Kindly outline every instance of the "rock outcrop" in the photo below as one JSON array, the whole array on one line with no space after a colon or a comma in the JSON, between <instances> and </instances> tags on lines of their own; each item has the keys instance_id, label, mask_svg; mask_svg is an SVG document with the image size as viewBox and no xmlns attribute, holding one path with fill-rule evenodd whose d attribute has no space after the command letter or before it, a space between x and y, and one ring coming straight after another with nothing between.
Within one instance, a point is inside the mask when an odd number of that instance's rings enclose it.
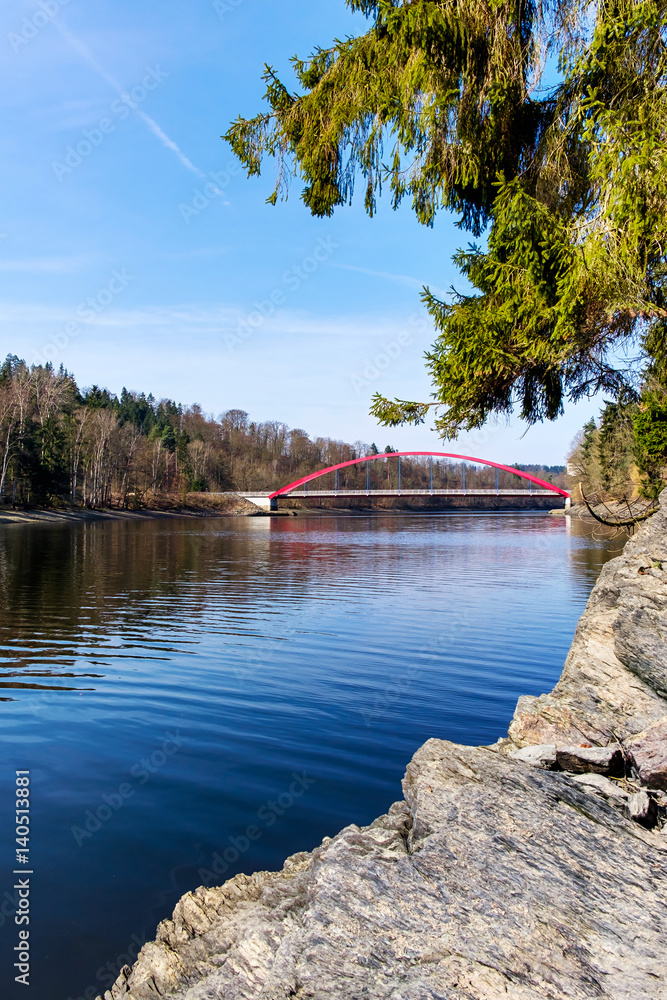
<instances>
[{"instance_id":1,"label":"rock outcrop","mask_svg":"<svg viewBox=\"0 0 667 1000\"><path fill-rule=\"evenodd\" d=\"M219 888L201 888L184 896L131 969L126 967L104 1000L223 1000L501 1000L577 1000L587 998L667 1000L667 773L667 571L667 495L660 511L603 571L581 620L559 684L550 695L521 699L507 738L490 747L465 747L432 738L414 755L403 782L404 799L366 829L351 826L313 851L289 858L281 872L238 876Z\"/></svg>"},{"instance_id":2,"label":"rock outcrop","mask_svg":"<svg viewBox=\"0 0 667 1000\"><path fill-rule=\"evenodd\" d=\"M537 697L524 696L520 699L509 732L510 739L519 745L587 742L600 746L649 728L667 714L667 492L662 494L660 511L627 543L622 555L604 566L579 624L559 682L550 694Z\"/></svg>"},{"instance_id":3,"label":"rock outcrop","mask_svg":"<svg viewBox=\"0 0 667 1000\"><path fill-rule=\"evenodd\" d=\"M642 783L653 788L667 790L667 717L642 733L638 734L626 743L625 749L636 772Z\"/></svg>"}]
</instances>

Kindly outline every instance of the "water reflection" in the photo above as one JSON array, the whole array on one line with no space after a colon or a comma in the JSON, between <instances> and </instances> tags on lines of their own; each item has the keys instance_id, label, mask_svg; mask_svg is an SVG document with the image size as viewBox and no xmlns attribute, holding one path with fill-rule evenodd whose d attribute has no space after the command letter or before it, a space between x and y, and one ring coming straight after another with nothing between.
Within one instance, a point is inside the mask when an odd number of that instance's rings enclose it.
<instances>
[{"instance_id":1,"label":"water reflection","mask_svg":"<svg viewBox=\"0 0 667 1000\"><path fill-rule=\"evenodd\" d=\"M370 517L312 516L294 520L280 519L168 524L160 521L95 523L82 527L12 526L0 534L0 663L2 688L45 690L78 690L61 682L66 679L101 678L100 667L110 668L115 660L132 659L140 646L142 660L169 661L172 656L190 653L178 616L184 613L191 622L204 614L209 593L226 594L225 615L229 628L214 628L215 634L253 637L246 610L249 601L264 607L271 602L277 615L284 604L315 592L326 602L328 588L349 589L361 584L368 595L392 578L405 583L405 574L430 581L445 569L435 537L466 538L473 520L475 537L493 559L495 573L516 563L516 551L504 543L519 531L532 551L527 573L548 574L552 542L566 533L573 542L568 549L578 592L587 592L598 574L602 559L621 551L627 535L580 520L504 516L502 534L498 532L499 516L379 516ZM458 546L456 571L466 574L469 561ZM155 625L168 633L155 643L147 638Z\"/></svg>"},{"instance_id":2,"label":"water reflection","mask_svg":"<svg viewBox=\"0 0 667 1000\"><path fill-rule=\"evenodd\" d=\"M431 735L469 743L491 742L506 730L518 695L549 690L558 677L577 619L603 562L620 551L626 536L604 537L586 523L541 515L391 515L352 516L328 515L278 519L118 522L70 526L12 525L0 531L0 681L6 770L0 775L0 798L10 802L13 768L31 768L35 816L34 859L40 890L35 902L35 994L44 1000L81 997L88 986L109 988L98 976L107 961L126 952L132 937L150 936L180 894L200 884L227 850L224 875L280 866L286 855L312 846L350 822L368 822L400 795L400 779L411 753ZM314 782L280 814L266 804L286 800L296 772ZM86 827L108 801L116 803L121 784L134 792L91 833ZM250 822L259 825L263 837L236 858L232 848ZM11 926L0 913L4 967L11 968ZM0 846L6 858L14 855L11 830L0 825ZM166 739L178 752L162 751Z\"/></svg>"}]
</instances>

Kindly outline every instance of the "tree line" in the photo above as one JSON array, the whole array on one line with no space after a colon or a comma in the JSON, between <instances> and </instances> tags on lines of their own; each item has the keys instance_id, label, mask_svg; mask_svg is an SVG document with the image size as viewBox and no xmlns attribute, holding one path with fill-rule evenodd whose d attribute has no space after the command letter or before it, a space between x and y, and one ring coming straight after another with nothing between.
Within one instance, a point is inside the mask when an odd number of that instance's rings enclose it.
<instances>
[{"instance_id":1,"label":"tree line","mask_svg":"<svg viewBox=\"0 0 667 1000\"><path fill-rule=\"evenodd\" d=\"M358 441L352 444L324 437L311 438L304 429L292 429L280 421L253 422L245 411L232 408L216 418L204 413L198 403L188 406L124 388L118 396L96 385L80 390L73 375L62 366L57 371L50 365L28 365L15 355L9 355L0 367L0 503L26 505L74 504L93 508L107 506L142 507L154 496L209 492L270 491L325 467L369 455L381 455L376 445ZM394 489L398 484L398 464L395 460L342 469L337 480L340 489ZM402 460L401 481L403 486L429 489L432 471L429 458ZM462 472L459 464L441 459L433 463L434 486L459 488ZM492 486L492 470L469 467L465 478L469 488ZM562 479L563 467L521 466L558 483ZM395 452L389 444L383 454Z\"/></svg>"},{"instance_id":2,"label":"tree line","mask_svg":"<svg viewBox=\"0 0 667 1000\"><path fill-rule=\"evenodd\" d=\"M97 385L81 390L70 372L47 365L29 366L15 355L9 355L0 368L0 498L5 502L28 504L62 501L96 507L117 503L123 506L139 506L154 494L268 489L319 468L355 457L359 448L321 437L311 441L307 433L278 421L252 422L245 411L232 408L217 419L207 416L199 405L183 406L169 399L157 400L152 395L123 389L120 397Z\"/></svg>"},{"instance_id":3,"label":"tree line","mask_svg":"<svg viewBox=\"0 0 667 1000\"><path fill-rule=\"evenodd\" d=\"M626 393L616 400L607 401L598 420L590 419L574 440L568 459L569 478L581 483L588 494L609 500L633 500L639 496L655 499L667 484L667 392L664 379L667 375L667 371L660 373L662 381L650 373L642 394Z\"/></svg>"}]
</instances>

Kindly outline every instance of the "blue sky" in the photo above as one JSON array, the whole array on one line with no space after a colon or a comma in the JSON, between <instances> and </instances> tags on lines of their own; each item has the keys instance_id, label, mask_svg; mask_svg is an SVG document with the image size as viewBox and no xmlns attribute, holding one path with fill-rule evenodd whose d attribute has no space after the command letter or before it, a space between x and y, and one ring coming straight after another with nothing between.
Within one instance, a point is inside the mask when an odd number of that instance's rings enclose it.
<instances>
[{"instance_id":1,"label":"blue sky","mask_svg":"<svg viewBox=\"0 0 667 1000\"><path fill-rule=\"evenodd\" d=\"M118 393L123 386L202 405L214 415L233 407L246 409L254 420L278 419L317 435L411 447L464 451L500 461L562 463L573 435L600 406L595 400L571 407L561 421L527 430L518 421L469 435L446 447L429 427L382 430L367 414L372 392L426 400L430 390L422 358L434 335L418 299L422 283L442 291L462 283L451 261L452 252L469 239L443 214L432 231L416 223L407 206L394 213L386 202L372 221L359 202L328 220L313 220L301 204L297 184L287 204L266 206L274 174L248 181L220 137L234 117L261 110L263 62L270 62L288 79L290 56L364 27L364 19L350 15L343 0L153 0L141 3L124 0L5 0L0 15L2 128L0 236L0 352L65 364L82 386L99 383Z\"/></svg>"}]
</instances>

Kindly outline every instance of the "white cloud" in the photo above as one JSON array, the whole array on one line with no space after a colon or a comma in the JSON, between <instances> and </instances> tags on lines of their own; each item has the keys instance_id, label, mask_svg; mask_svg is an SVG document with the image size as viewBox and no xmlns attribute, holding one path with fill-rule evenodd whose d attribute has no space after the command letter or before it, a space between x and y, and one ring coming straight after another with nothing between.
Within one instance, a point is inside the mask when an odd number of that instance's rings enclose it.
<instances>
[{"instance_id":1,"label":"white cloud","mask_svg":"<svg viewBox=\"0 0 667 1000\"><path fill-rule=\"evenodd\" d=\"M233 329L247 318L248 310L235 305L221 304L198 305L188 303L129 309L115 308L99 314L95 324L134 333L141 328L169 328L176 335L199 330L202 334ZM369 340L386 337L399 330L405 329L408 320L375 318L371 320L364 316L314 316L305 311L283 310L262 322L248 340L249 345L264 333L287 335ZM69 308L57 305L0 302L0 322L47 327L73 318L77 305ZM90 295L95 294L95 290L91 288Z\"/></svg>"},{"instance_id":2,"label":"white cloud","mask_svg":"<svg viewBox=\"0 0 667 1000\"><path fill-rule=\"evenodd\" d=\"M331 262L329 266L340 269L359 273L389 281L395 284L416 289L420 291L424 289L426 282L411 276L370 269L353 265L336 262ZM449 293L430 284L431 291L435 294L442 298L446 298Z\"/></svg>"},{"instance_id":3,"label":"white cloud","mask_svg":"<svg viewBox=\"0 0 667 1000\"><path fill-rule=\"evenodd\" d=\"M48 258L38 258L18 260L0 260L0 271L4 272L27 273L39 274L40 273L61 274L78 272L91 263L91 257L81 256L67 256Z\"/></svg>"}]
</instances>

